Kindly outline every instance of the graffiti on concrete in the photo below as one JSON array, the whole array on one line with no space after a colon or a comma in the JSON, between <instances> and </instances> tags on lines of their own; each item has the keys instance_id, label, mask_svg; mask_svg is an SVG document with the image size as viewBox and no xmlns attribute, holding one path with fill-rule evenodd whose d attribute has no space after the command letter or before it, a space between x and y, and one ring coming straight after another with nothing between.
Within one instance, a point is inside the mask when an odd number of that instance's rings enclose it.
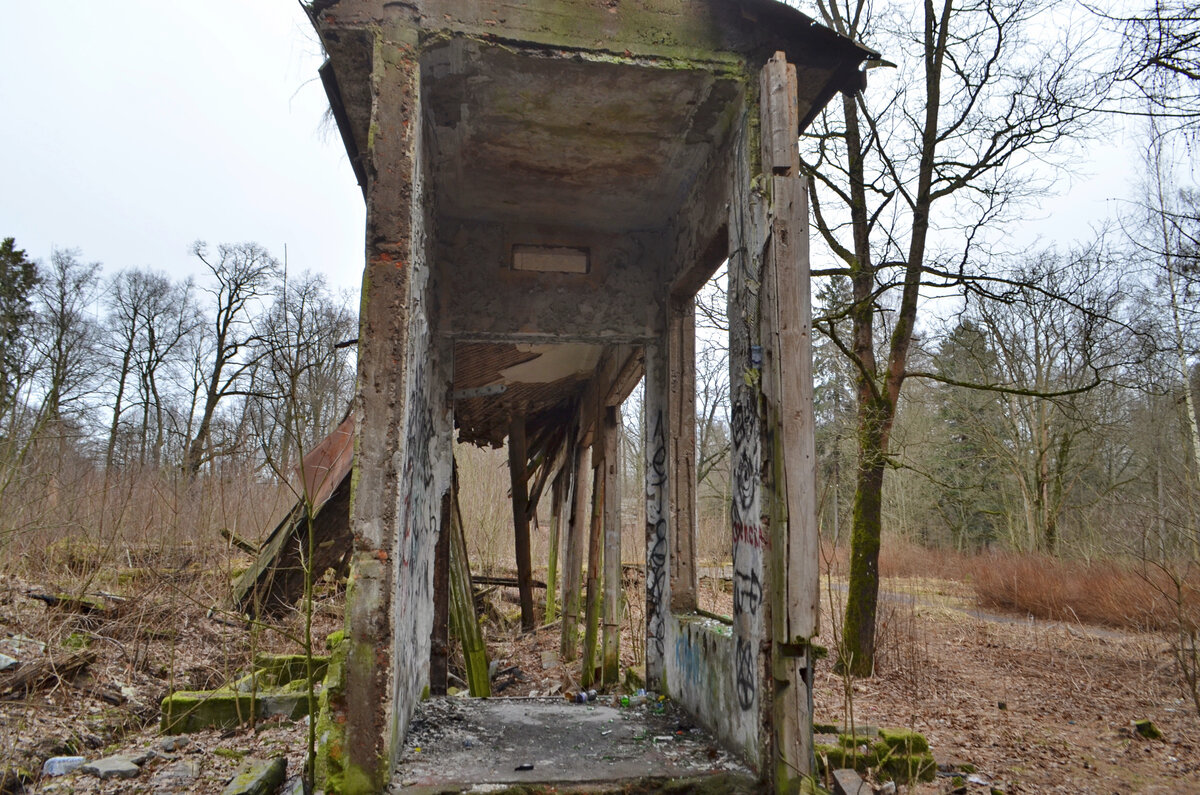
<instances>
[{"instance_id":1,"label":"graffiti on concrete","mask_svg":"<svg viewBox=\"0 0 1200 795\"><path fill-rule=\"evenodd\" d=\"M756 671L757 641L762 629L762 606L764 599L762 572L764 548L767 544L760 513L760 445L756 390L740 385L735 392L731 417L732 467L732 505L734 602L733 607L735 645L734 670L737 699L740 709L747 711L754 709L757 702L758 682Z\"/></svg>"},{"instance_id":2,"label":"graffiti on concrete","mask_svg":"<svg viewBox=\"0 0 1200 795\"><path fill-rule=\"evenodd\" d=\"M646 453L647 576L646 581L647 607L647 656L656 655L653 659L660 663L664 655L667 566L667 513L668 509L667 482L667 447L663 413L660 408L650 420L650 433Z\"/></svg>"}]
</instances>

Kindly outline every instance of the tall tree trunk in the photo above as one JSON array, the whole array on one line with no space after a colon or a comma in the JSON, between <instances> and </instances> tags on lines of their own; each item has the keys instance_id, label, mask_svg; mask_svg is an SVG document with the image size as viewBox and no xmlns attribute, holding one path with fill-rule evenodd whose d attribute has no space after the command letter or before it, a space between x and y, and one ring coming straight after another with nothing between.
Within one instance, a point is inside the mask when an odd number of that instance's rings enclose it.
<instances>
[{"instance_id":1,"label":"tall tree trunk","mask_svg":"<svg viewBox=\"0 0 1200 795\"><path fill-rule=\"evenodd\" d=\"M890 423L891 410L883 401L875 401L860 411L859 447L852 521L849 582L843 629L842 647L839 651L838 669L856 676L870 676L873 670L879 581L878 568L882 526L881 507L886 455L886 425Z\"/></svg>"}]
</instances>

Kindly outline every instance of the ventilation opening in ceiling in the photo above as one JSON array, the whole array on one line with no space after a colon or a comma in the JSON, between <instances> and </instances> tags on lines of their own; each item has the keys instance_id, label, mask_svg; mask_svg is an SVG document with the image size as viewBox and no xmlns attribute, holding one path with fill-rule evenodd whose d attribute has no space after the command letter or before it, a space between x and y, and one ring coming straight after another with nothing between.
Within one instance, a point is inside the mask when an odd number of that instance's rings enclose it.
<instances>
[{"instance_id":1,"label":"ventilation opening in ceiling","mask_svg":"<svg viewBox=\"0 0 1200 795\"><path fill-rule=\"evenodd\" d=\"M512 269L520 271L547 272L585 274L589 272L590 264L589 248L580 247L526 245L514 245L512 252Z\"/></svg>"}]
</instances>

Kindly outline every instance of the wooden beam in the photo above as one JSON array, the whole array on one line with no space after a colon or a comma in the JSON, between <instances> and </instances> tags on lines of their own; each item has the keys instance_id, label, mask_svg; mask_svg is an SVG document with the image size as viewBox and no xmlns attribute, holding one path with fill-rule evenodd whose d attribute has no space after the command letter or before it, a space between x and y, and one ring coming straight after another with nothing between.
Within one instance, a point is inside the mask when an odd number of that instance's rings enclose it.
<instances>
[{"instance_id":1,"label":"wooden beam","mask_svg":"<svg viewBox=\"0 0 1200 795\"><path fill-rule=\"evenodd\" d=\"M549 546L546 583L546 601L543 623L549 623L558 617L558 606L556 590L557 584L559 549L562 521L565 511L565 504L569 474L565 468L561 468L553 481L551 491L552 505L549 534Z\"/></svg>"},{"instance_id":2,"label":"wooden beam","mask_svg":"<svg viewBox=\"0 0 1200 795\"><path fill-rule=\"evenodd\" d=\"M584 529L586 520L588 451L583 445L577 444L573 447L573 461L571 485L570 508L567 527L567 537L562 596L563 614L560 643L560 658L566 662L574 660L578 653L578 621L580 610L580 587L582 564L585 541Z\"/></svg>"},{"instance_id":3,"label":"wooden beam","mask_svg":"<svg viewBox=\"0 0 1200 795\"><path fill-rule=\"evenodd\" d=\"M515 416L510 423L508 445L508 452L512 497L512 510L514 521L515 549L523 632L533 631L536 626L533 607L531 550L529 529L527 460L525 420L523 416Z\"/></svg>"},{"instance_id":4,"label":"wooden beam","mask_svg":"<svg viewBox=\"0 0 1200 795\"><path fill-rule=\"evenodd\" d=\"M594 461L592 505L589 539L586 616L582 663L581 686L588 687L596 682L596 659L601 600L600 584L603 548L602 544L605 484L605 463L602 457ZM593 455L603 456L603 449L597 450L594 446Z\"/></svg>"},{"instance_id":5,"label":"wooden beam","mask_svg":"<svg viewBox=\"0 0 1200 795\"><path fill-rule=\"evenodd\" d=\"M617 684L620 680L620 632L622 589L621 543L622 539L621 506L621 469L620 446L621 413L619 405L607 408L603 430L604 454L604 496L603 521L604 543L603 559L604 573L603 587L602 682L606 685Z\"/></svg>"},{"instance_id":6,"label":"wooden beam","mask_svg":"<svg viewBox=\"0 0 1200 795\"><path fill-rule=\"evenodd\" d=\"M818 563L815 505L815 446L813 430L807 211L807 186L799 174L794 130L797 119L795 68L778 52L759 73L764 166L771 169L770 237L764 260L760 322L763 368L763 393L767 425L762 436L768 445L766 507L770 522L764 570L769 603L770 685L771 777L775 792L791 791L800 778L813 772L811 640L817 631Z\"/></svg>"},{"instance_id":7,"label":"wooden beam","mask_svg":"<svg viewBox=\"0 0 1200 795\"><path fill-rule=\"evenodd\" d=\"M458 497L457 469L455 464L452 479L452 495L453 509L451 515L448 556L449 574L449 609L450 623L454 634L461 642L464 655L469 692L473 697L489 697L491 693L486 648L475 610L473 585L471 578L463 523Z\"/></svg>"}]
</instances>

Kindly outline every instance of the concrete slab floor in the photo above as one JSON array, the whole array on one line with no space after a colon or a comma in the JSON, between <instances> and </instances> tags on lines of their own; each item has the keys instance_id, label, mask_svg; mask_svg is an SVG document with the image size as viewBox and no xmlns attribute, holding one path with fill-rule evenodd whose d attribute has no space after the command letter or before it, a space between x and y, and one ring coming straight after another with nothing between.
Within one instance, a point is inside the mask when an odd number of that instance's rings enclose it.
<instances>
[{"instance_id":1,"label":"concrete slab floor","mask_svg":"<svg viewBox=\"0 0 1200 795\"><path fill-rule=\"evenodd\" d=\"M589 783L607 789L612 785L642 779L692 779L725 773L751 781L751 772L670 701L621 708L614 697L601 696L596 702L575 705L560 698L430 699L421 704L412 723L401 761L394 775L392 793L498 791L513 785L552 785L587 791Z\"/></svg>"}]
</instances>

